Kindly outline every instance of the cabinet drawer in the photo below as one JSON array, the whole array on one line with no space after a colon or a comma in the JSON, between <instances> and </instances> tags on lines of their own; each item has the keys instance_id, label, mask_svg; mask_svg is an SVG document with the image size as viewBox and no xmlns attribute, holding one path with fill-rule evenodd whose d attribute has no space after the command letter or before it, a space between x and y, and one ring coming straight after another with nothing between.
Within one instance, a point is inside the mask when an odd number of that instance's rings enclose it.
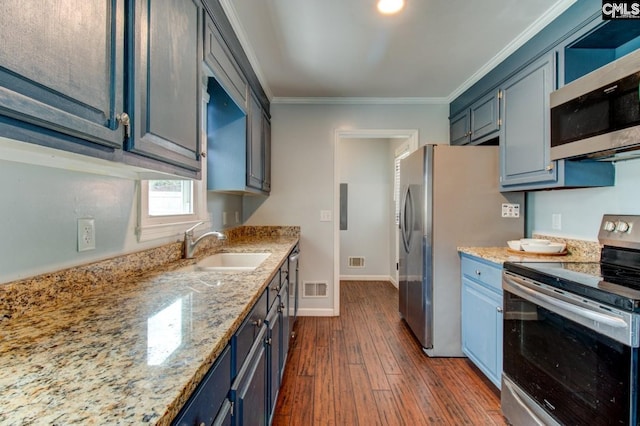
<instances>
[{"instance_id":1,"label":"cabinet drawer","mask_svg":"<svg viewBox=\"0 0 640 426\"><path fill-rule=\"evenodd\" d=\"M468 257L463 255L461 261L461 266L462 274L491 288L500 293L502 293L502 270L501 266L496 264L473 257Z\"/></svg>"},{"instance_id":2,"label":"cabinet drawer","mask_svg":"<svg viewBox=\"0 0 640 426\"><path fill-rule=\"evenodd\" d=\"M266 291L267 295L267 302L268 310L272 309L273 306L278 297L279 292L282 287L280 277L280 273L277 273L271 281Z\"/></svg>"},{"instance_id":3,"label":"cabinet drawer","mask_svg":"<svg viewBox=\"0 0 640 426\"><path fill-rule=\"evenodd\" d=\"M227 346L191 397L174 422L173 425L181 425L212 424L229 393L231 386L231 351L229 346Z\"/></svg>"},{"instance_id":4,"label":"cabinet drawer","mask_svg":"<svg viewBox=\"0 0 640 426\"><path fill-rule=\"evenodd\" d=\"M265 290L249 314L233 337L232 342L232 346L234 349L234 367L233 369L234 377L243 364L256 338L263 327L264 321L267 315L267 293Z\"/></svg>"}]
</instances>

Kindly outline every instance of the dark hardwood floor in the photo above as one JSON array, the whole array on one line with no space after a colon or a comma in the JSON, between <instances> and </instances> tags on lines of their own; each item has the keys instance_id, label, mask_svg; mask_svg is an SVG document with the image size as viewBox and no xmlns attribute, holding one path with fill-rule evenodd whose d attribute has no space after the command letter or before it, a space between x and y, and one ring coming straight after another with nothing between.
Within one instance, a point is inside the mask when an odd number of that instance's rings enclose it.
<instances>
[{"instance_id":1,"label":"dark hardwood floor","mask_svg":"<svg viewBox=\"0 0 640 426\"><path fill-rule=\"evenodd\" d=\"M297 336L291 348L273 421L274 425L451 425L506 425L501 413L498 390L465 358L430 358L425 355L408 328L398 317L398 291L388 282L343 281L341 285L341 317L300 317L296 326Z\"/></svg>"}]
</instances>

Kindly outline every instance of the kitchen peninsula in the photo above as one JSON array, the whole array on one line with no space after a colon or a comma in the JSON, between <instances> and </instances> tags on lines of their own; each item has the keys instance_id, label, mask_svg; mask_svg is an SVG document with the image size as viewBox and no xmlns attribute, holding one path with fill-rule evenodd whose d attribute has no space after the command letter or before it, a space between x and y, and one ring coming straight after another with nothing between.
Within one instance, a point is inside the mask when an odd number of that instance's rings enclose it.
<instances>
[{"instance_id":1,"label":"kitchen peninsula","mask_svg":"<svg viewBox=\"0 0 640 426\"><path fill-rule=\"evenodd\" d=\"M253 271L236 273L195 271L188 267L195 261L180 258L180 243L68 270L3 285L0 309L0 367L4 373L0 379L0 424L105 424L126 423L167 425L173 420L243 321L299 240L299 227L241 227L226 232L228 239L223 246L204 246L196 253L199 257L219 251L232 252L271 252L270 256Z\"/></svg>"}]
</instances>

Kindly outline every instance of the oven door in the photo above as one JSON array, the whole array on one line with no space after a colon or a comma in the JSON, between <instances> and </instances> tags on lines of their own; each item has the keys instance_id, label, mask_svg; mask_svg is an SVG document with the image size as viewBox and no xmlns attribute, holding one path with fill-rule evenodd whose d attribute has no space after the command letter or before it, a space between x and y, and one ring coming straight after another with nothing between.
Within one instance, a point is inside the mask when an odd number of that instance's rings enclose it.
<instances>
[{"instance_id":1,"label":"oven door","mask_svg":"<svg viewBox=\"0 0 640 426\"><path fill-rule=\"evenodd\" d=\"M504 306L503 412L510 421L521 420L523 413L532 415L528 422L551 423L545 419L547 415L560 424L575 425L636 425L638 360L637 337L638 316L627 312L619 311L508 272L503 272ZM536 411L544 413L541 419L532 414ZM536 405L527 407L530 402Z\"/></svg>"}]
</instances>

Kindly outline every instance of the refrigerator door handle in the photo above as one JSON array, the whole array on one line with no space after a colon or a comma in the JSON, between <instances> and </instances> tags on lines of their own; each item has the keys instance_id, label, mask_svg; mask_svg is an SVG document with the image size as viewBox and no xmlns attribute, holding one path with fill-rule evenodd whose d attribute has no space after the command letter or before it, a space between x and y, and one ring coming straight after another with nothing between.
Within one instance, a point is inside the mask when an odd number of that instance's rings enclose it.
<instances>
[{"instance_id":1,"label":"refrigerator door handle","mask_svg":"<svg viewBox=\"0 0 640 426\"><path fill-rule=\"evenodd\" d=\"M408 186L404 194L403 199L402 207L400 217L400 232L402 236L403 245L406 253L408 253L410 249L411 245L412 231L414 218L413 217L413 201L411 193L410 186Z\"/></svg>"}]
</instances>

